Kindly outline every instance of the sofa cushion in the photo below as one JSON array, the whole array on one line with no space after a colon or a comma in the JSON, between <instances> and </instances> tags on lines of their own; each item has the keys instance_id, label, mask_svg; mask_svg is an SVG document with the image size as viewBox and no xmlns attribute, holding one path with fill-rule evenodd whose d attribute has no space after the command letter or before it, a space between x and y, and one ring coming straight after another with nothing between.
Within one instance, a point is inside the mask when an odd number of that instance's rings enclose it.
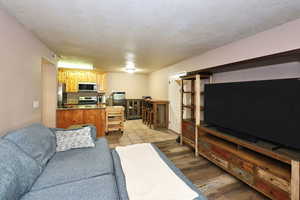
<instances>
[{"instance_id":1,"label":"sofa cushion","mask_svg":"<svg viewBox=\"0 0 300 200\"><path fill-rule=\"evenodd\" d=\"M34 191L54 186L58 184L62 184L80 180L88 178L105 174L111 174L114 172L113 165L112 156L107 143L106 139L100 137L95 143L95 147L91 148L75 149L63 152L57 152L49 162L41 175L37 180L33 186L31 191Z\"/></svg>"},{"instance_id":2,"label":"sofa cushion","mask_svg":"<svg viewBox=\"0 0 300 200\"><path fill-rule=\"evenodd\" d=\"M83 180L65 184L59 185L49 188L37 191L27 193L26 195L21 198L21 200L118 200L118 193L116 185L114 175L105 175Z\"/></svg>"},{"instance_id":3,"label":"sofa cushion","mask_svg":"<svg viewBox=\"0 0 300 200\"><path fill-rule=\"evenodd\" d=\"M50 130L50 129L40 124L32 124L30 126L10 132L4 137L6 139L14 143L19 147L25 152L37 161L43 167L44 167L50 158L54 155L56 148L56 141L55 136Z\"/></svg>"},{"instance_id":4,"label":"sofa cushion","mask_svg":"<svg viewBox=\"0 0 300 200\"><path fill-rule=\"evenodd\" d=\"M24 193L29 191L32 185L37 178L40 174L42 170L41 166L32 158L29 156L18 147L14 144L6 140L0 139L0 200L12 200L19 199Z\"/></svg>"}]
</instances>

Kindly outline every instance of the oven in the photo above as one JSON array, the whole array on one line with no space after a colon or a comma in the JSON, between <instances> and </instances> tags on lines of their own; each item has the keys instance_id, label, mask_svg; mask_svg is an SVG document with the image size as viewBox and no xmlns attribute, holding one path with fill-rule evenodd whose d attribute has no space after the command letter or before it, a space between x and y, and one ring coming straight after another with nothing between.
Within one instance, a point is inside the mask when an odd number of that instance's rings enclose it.
<instances>
[{"instance_id":1,"label":"oven","mask_svg":"<svg viewBox=\"0 0 300 200\"><path fill-rule=\"evenodd\" d=\"M79 99L78 104L81 105L93 105L97 104L98 100L97 96L80 96Z\"/></svg>"}]
</instances>

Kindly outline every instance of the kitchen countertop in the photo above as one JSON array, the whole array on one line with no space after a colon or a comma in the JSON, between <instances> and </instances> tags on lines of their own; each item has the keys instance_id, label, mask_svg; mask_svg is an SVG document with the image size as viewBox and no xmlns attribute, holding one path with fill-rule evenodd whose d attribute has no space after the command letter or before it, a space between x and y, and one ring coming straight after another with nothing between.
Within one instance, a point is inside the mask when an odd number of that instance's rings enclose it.
<instances>
[{"instance_id":1,"label":"kitchen countertop","mask_svg":"<svg viewBox=\"0 0 300 200\"><path fill-rule=\"evenodd\" d=\"M69 110L84 109L105 109L106 107L106 105L65 105L67 106L57 107L57 110Z\"/></svg>"}]
</instances>

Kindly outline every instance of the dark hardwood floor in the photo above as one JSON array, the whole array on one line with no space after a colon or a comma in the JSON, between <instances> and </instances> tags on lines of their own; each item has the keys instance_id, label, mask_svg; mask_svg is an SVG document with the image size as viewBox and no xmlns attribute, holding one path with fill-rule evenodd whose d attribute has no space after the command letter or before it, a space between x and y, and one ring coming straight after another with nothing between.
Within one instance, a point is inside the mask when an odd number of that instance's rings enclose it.
<instances>
[{"instance_id":1,"label":"dark hardwood floor","mask_svg":"<svg viewBox=\"0 0 300 200\"><path fill-rule=\"evenodd\" d=\"M177 135L169 131L159 131L150 129L141 122L141 120L130 120L125 123L125 130L123 134L119 133L113 133L108 136L107 137L111 147L121 146L139 143L151 142L158 146L161 151L165 153L170 160L174 162L177 167L198 187L209 200L267 200L268 198L257 192L247 185L238 180L204 158L202 157L195 157L193 151L188 147L179 145L175 140Z\"/></svg>"},{"instance_id":2,"label":"dark hardwood floor","mask_svg":"<svg viewBox=\"0 0 300 200\"><path fill-rule=\"evenodd\" d=\"M177 167L198 187L208 199L219 200L263 200L268 198L260 194L247 185L238 180L204 158L202 157L195 157L194 153L189 147L180 145L173 140L157 142L153 143L156 144L162 152L166 154L169 159L174 162Z\"/></svg>"}]
</instances>

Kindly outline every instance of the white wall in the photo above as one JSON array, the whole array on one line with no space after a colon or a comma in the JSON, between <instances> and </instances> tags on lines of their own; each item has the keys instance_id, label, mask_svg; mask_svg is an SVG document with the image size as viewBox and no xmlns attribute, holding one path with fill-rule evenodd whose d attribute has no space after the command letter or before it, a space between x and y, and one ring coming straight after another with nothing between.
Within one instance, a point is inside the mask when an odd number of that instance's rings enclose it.
<instances>
[{"instance_id":1,"label":"white wall","mask_svg":"<svg viewBox=\"0 0 300 200\"><path fill-rule=\"evenodd\" d=\"M122 91L126 92L126 98L131 99L137 98L139 99L143 97L141 96L148 96L149 94L149 75L141 74L137 74L121 73L123 72L117 73L113 72L109 72L108 74L107 72L107 94L109 94L113 91Z\"/></svg>"},{"instance_id":2,"label":"white wall","mask_svg":"<svg viewBox=\"0 0 300 200\"><path fill-rule=\"evenodd\" d=\"M183 71L190 71L207 68L224 64L267 55L300 48L300 19L296 20L250 37L224 46L210 51L201 55L193 57L150 74L149 81L150 88L149 89L150 95L155 98L173 100L168 97L169 90L168 92L168 79L170 76ZM213 79L218 82L249 80L272 79L277 78L300 77L299 63L290 63L283 66L277 66L237 71L215 74ZM172 113L180 114L180 110L173 110ZM170 127L179 127L170 125ZM180 130L173 130L178 132ZM178 91L172 91L179 93Z\"/></svg>"},{"instance_id":3,"label":"white wall","mask_svg":"<svg viewBox=\"0 0 300 200\"><path fill-rule=\"evenodd\" d=\"M51 58L52 52L43 44L13 18L6 13L0 8L0 55L1 64L0 69L0 92L1 96L0 101L1 108L0 109L0 135L2 135L8 130L24 126L33 122L41 122L41 107L37 109L33 109L33 101L37 100L41 103L41 65L42 57Z\"/></svg>"}]
</instances>

